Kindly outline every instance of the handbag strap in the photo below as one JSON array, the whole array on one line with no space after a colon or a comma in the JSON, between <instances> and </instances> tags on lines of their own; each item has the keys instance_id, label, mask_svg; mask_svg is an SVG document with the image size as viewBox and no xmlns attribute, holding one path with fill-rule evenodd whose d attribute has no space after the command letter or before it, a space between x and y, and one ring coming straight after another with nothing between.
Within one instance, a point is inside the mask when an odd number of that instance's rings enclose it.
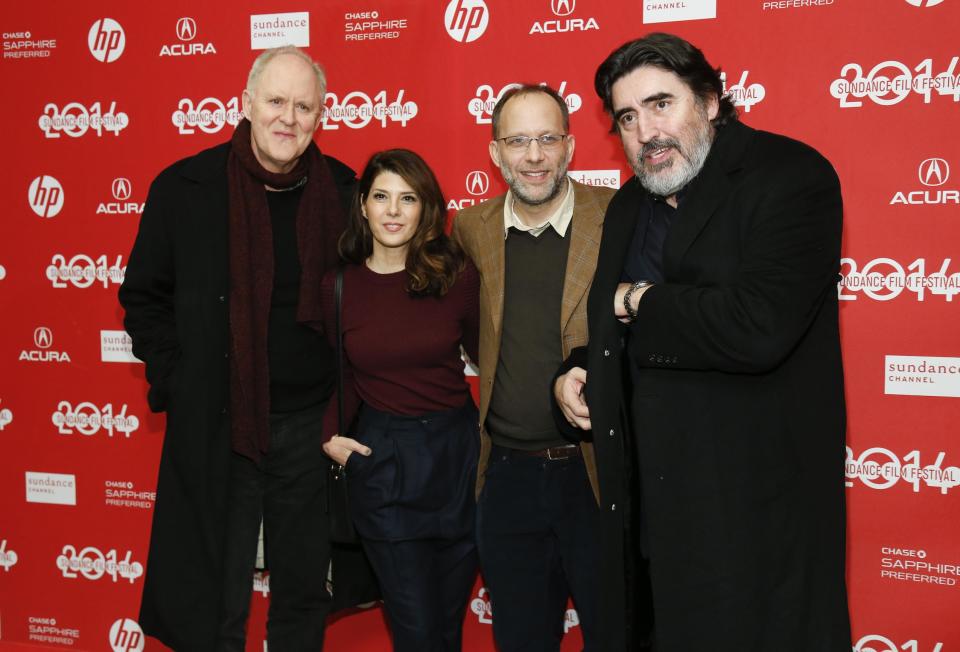
<instances>
[{"instance_id":1,"label":"handbag strap","mask_svg":"<svg viewBox=\"0 0 960 652\"><path fill-rule=\"evenodd\" d=\"M334 288L335 300L336 350L337 360L337 392L338 410L337 425L338 429L337 434L345 437L343 416L344 408L344 374L343 365L344 365L342 319L342 298L344 274L343 268L339 267L337 271Z\"/></svg>"}]
</instances>

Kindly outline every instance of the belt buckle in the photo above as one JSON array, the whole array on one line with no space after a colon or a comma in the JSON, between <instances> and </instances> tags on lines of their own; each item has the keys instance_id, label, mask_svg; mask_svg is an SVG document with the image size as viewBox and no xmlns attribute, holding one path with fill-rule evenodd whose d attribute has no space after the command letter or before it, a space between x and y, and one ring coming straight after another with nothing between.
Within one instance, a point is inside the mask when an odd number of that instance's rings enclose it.
<instances>
[{"instance_id":1,"label":"belt buckle","mask_svg":"<svg viewBox=\"0 0 960 652\"><path fill-rule=\"evenodd\" d=\"M551 461L557 461L569 458L568 450L573 447L555 447L546 449L547 455L547 459ZM560 451L563 451L564 455L554 457L554 451L557 451L557 454L560 455Z\"/></svg>"}]
</instances>

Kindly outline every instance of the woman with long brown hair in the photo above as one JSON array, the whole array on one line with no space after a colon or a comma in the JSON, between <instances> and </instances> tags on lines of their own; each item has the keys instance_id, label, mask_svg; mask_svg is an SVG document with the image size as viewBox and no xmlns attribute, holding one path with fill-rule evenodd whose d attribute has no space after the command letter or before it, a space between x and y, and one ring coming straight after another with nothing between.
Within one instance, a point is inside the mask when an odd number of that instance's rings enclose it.
<instances>
[{"instance_id":1,"label":"woman with long brown hair","mask_svg":"<svg viewBox=\"0 0 960 652\"><path fill-rule=\"evenodd\" d=\"M427 164L413 151L398 149L375 153L364 170L339 249L347 264L342 272L341 320L344 356L344 424L360 412L355 436L336 432L336 402L332 402L325 423L325 453L346 468L352 519L380 583L396 652L451 652L460 651L462 620L477 568L474 538L474 489L479 442L478 415L464 376L461 346L473 360L477 358L479 273L444 231L446 211L440 186ZM335 344L335 274L329 273L323 283L326 331Z\"/></svg>"}]
</instances>

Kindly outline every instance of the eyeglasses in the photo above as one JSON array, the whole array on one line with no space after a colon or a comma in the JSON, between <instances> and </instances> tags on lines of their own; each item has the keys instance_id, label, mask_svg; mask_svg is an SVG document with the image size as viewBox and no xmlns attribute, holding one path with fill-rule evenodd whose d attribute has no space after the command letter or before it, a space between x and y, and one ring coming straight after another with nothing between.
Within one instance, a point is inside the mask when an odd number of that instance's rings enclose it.
<instances>
[{"instance_id":1,"label":"eyeglasses","mask_svg":"<svg viewBox=\"0 0 960 652\"><path fill-rule=\"evenodd\" d=\"M522 135L517 135L498 138L495 140L502 141L510 150L521 151L526 150L529 146L531 142L536 141L543 150L552 150L559 146L568 135L566 134L545 134L538 137L533 137Z\"/></svg>"}]
</instances>

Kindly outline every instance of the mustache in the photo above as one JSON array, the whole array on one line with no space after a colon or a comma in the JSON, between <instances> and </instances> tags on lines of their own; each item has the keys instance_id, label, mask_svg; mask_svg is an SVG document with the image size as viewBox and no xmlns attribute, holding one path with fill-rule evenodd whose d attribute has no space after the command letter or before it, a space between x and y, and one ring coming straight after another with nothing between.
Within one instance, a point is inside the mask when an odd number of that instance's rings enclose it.
<instances>
[{"instance_id":1,"label":"mustache","mask_svg":"<svg viewBox=\"0 0 960 652\"><path fill-rule=\"evenodd\" d=\"M655 139L650 141L645 144L639 154L641 159L654 151L669 148L675 148L681 155L685 154L681 148L679 141L671 138L667 139Z\"/></svg>"}]
</instances>

